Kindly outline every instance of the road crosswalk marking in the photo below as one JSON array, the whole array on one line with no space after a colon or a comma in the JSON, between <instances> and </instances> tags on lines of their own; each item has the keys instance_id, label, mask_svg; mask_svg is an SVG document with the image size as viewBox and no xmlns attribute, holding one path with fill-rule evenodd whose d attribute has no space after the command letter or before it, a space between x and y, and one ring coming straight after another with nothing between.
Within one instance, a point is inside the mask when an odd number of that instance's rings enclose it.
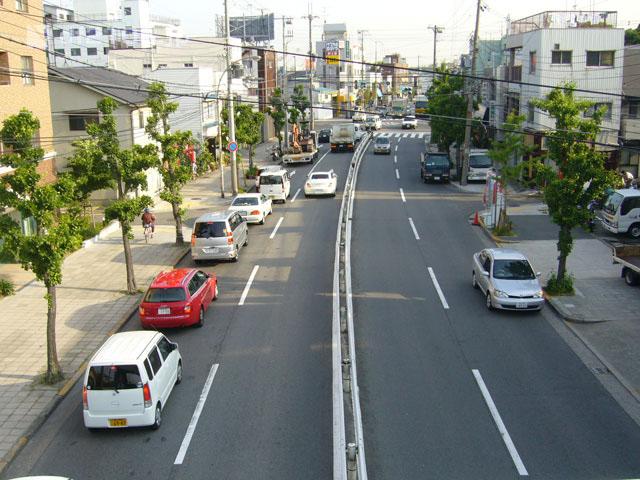
<instances>
[{"instance_id":1,"label":"road crosswalk marking","mask_svg":"<svg viewBox=\"0 0 640 480\"><path fill-rule=\"evenodd\" d=\"M400 138L416 138L421 139L425 137L425 136L430 134L427 132L415 132L411 133L395 132L375 132L374 137Z\"/></svg>"}]
</instances>

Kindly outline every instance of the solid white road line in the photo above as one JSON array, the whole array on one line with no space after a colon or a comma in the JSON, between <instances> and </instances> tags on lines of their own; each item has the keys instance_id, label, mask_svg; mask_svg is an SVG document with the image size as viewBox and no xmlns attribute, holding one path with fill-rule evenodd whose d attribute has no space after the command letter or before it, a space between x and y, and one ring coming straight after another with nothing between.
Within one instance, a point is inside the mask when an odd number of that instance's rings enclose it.
<instances>
[{"instance_id":1,"label":"solid white road line","mask_svg":"<svg viewBox=\"0 0 640 480\"><path fill-rule=\"evenodd\" d=\"M259 265L255 265L253 269L245 287L243 291L239 302L238 305L244 305L244 303L249 292L252 283L259 268Z\"/></svg>"},{"instance_id":2,"label":"solid white road line","mask_svg":"<svg viewBox=\"0 0 640 480\"><path fill-rule=\"evenodd\" d=\"M301 190L300 188L299 188L294 195L294 196L291 201L291 203L295 202L296 199Z\"/></svg>"},{"instance_id":3,"label":"solid white road line","mask_svg":"<svg viewBox=\"0 0 640 480\"><path fill-rule=\"evenodd\" d=\"M311 169L309 173L309 174L313 172L319 165L327 155L329 152L330 154L330 148L316 163Z\"/></svg>"},{"instance_id":4,"label":"solid white road line","mask_svg":"<svg viewBox=\"0 0 640 480\"><path fill-rule=\"evenodd\" d=\"M472 369L472 372L480 389L485 401L496 424L500 434L507 448L518 471L521 476L528 476L528 473L506 428L487 388L478 369Z\"/></svg>"},{"instance_id":5,"label":"solid white road line","mask_svg":"<svg viewBox=\"0 0 640 480\"><path fill-rule=\"evenodd\" d=\"M219 366L219 364L213 364L206 380L201 394L190 422L177 455L174 461L174 465L181 465L187 452L189 446L208 395L213 381Z\"/></svg>"},{"instance_id":6,"label":"solid white road line","mask_svg":"<svg viewBox=\"0 0 640 480\"><path fill-rule=\"evenodd\" d=\"M440 299L444 309L449 309L449 306L444 295L433 270L431 267L428 267L428 270L433 283L436 290Z\"/></svg>"},{"instance_id":7,"label":"solid white road line","mask_svg":"<svg viewBox=\"0 0 640 480\"><path fill-rule=\"evenodd\" d=\"M413 221L411 217L408 218L409 222L414 234L416 240L420 240L417 230Z\"/></svg>"},{"instance_id":8,"label":"solid white road line","mask_svg":"<svg viewBox=\"0 0 640 480\"><path fill-rule=\"evenodd\" d=\"M396 177L399 181L400 178L399 171L396 167L395 172Z\"/></svg>"},{"instance_id":9,"label":"solid white road line","mask_svg":"<svg viewBox=\"0 0 640 480\"><path fill-rule=\"evenodd\" d=\"M397 163L397 155L394 155L394 163L398 164Z\"/></svg>"},{"instance_id":10,"label":"solid white road line","mask_svg":"<svg viewBox=\"0 0 640 480\"><path fill-rule=\"evenodd\" d=\"M403 204L404 203L406 203L406 200L404 192L402 188L399 188Z\"/></svg>"},{"instance_id":11,"label":"solid white road line","mask_svg":"<svg viewBox=\"0 0 640 480\"><path fill-rule=\"evenodd\" d=\"M278 229L283 221L284 217L280 217L280 218L274 228L269 238L269 239L273 239L274 238L276 234Z\"/></svg>"}]
</instances>

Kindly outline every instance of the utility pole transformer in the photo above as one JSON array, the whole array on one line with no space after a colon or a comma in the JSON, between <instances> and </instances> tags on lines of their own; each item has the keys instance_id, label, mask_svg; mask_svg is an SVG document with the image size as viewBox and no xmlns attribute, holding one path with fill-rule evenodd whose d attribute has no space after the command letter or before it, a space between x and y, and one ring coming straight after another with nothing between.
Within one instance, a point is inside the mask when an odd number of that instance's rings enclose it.
<instances>
[{"instance_id":1,"label":"utility pole transformer","mask_svg":"<svg viewBox=\"0 0 640 480\"><path fill-rule=\"evenodd\" d=\"M467 84L467 104L466 121L463 153L462 170L460 180L460 185L466 185L469 166L469 162L471 134L473 107L473 78L467 77L466 86ZM473 40L472 52L471 77L475 74L476 65L477 45L479 25L479 18L481 7L481 0L477 0L477 5L475 25Z\"/></svg>"},{"instance_id":2,"label":"utility pole transformer","mask_svg":"<svg viewBox=\"0 0 640 480\"><path fill-rule=\"evenodd\" d=\"M225 23L226 43L226 57L227 79L227 94L228 106L229 128L229 142L235 142L235 119L233 99L231 93L231 61L230 28L228 12L228 0L224 0ZM235 196L238 192L238 186L237 163L236 150L230 152L231 168L232 194Z\"/></svg>"}]
</instances>

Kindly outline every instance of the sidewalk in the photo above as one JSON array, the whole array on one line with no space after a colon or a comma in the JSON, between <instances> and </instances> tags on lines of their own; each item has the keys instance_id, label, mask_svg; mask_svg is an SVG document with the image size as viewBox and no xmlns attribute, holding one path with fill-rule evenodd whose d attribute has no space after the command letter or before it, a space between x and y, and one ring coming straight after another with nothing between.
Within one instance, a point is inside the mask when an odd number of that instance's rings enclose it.
<instances>
[{"instance_id":1,"label":"sidewalk","mask_svg":"<svg viewBox=\"0 0 640 480\"><path fill-rule=\"evenodd\" d=\"M593 234L579 229L574 229L574 248L568 258L567 269L574 277L575 295L550 297L548 303L566 322L566 324L636 398L640 402L640 312L640 289L627 286L621 276L621 266L612 263L612 251L607 243ZM530 201L508 209L517 236L506 238L505 247L512 247L527 255L535 270L542 273L542 284L557 267L557 245L558 228L547 215L546 206L538 201Z\"/></svg>"},{"instance_id":2,"label":"sidewalk","mask_svg":"<svg viewBox=\"0 0 640 480\"><path fill-rule=\"evenodd\" d=\"M46 370L46 316L45 287L28 272L24 272L18 265L1 265L0 272L13 280L17 291L15 295L0 299L0 397L0 473L15 454L56 405L68 392L84 369L83 365L108 336L117 331L137 308L141 295L126 296L126 275L120 229L100 240L71 254L63 264L63 282L57 289L57 321L56 328L58 355L66 381L52 387L39 383L39 376ZM220 198L220 178L218 170L191 182L183 189L187 214L184 230L185 246L175 247L175 230L169 204L158 200L154 208L158 220L155 237L146 245L140 228L134 228L132 247L137 285L143 292L158 272L172 268L188 252L191 220L200 212L223 208L231 202L229 171L228 167L225 172L227 198ZM256 164L267 163L268 144L261 144L256 154Z\"/></svg>"}]
</instances>

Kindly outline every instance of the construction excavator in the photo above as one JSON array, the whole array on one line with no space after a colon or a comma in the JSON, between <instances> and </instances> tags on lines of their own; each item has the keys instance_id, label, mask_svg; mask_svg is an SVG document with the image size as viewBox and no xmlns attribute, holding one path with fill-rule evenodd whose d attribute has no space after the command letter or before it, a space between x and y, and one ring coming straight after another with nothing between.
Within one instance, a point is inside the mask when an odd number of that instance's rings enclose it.
<instances>
[{"instance_id":1,"label":"construction excavator","mask_svg":"<svg viewBox=\"0 0 640 480\"><path fill-rule=\"evenodd\" d=\"M282 156L282 164L305 163L311 163L318 158L317 141L317 133L306 128L302 128L296 123L292 125L292 135L290 147L284 150Z\"/></svg>"}]
</instances>

